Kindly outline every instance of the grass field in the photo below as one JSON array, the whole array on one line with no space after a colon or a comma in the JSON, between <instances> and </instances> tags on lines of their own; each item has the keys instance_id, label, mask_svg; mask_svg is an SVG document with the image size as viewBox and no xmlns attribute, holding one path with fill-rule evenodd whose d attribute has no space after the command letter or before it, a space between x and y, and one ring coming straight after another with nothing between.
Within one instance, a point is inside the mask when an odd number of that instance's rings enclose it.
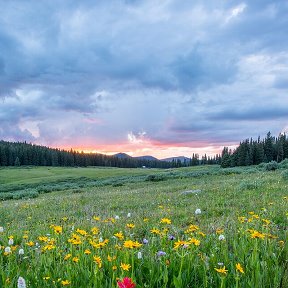
<instances>
[{"instance_id":1,"label":"grass field","mask_svg":"<svg viewBox=\"0 0 288 288\"><path fill-rule=\"evenodd\" d=\"M141 287L288 287L287 246L287 207L288 185L287 168L269 172L256 167L225 169L217 167L200 167L163 170L145 169L91 168L0 168L0 193L5 201L0 202L0 264L0 287L17 287L17 281L20 276L26 280L27 287L134 287L130 281Z\"/></svg>"}]
</instances>

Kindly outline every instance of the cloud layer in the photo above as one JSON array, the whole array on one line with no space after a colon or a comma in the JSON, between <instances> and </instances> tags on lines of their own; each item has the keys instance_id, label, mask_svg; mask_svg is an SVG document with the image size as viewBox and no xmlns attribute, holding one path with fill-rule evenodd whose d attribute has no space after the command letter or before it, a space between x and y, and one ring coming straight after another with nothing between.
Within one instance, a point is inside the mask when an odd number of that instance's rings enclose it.
<instances>
[{"instance_id":1,"label":"cloud layer","mask_svg":"<svg viewBox=\"0 0 288 288\"><path fill-rule=\"evenodd\" d=\"M233 145L248 137L264 136L269 130L275 135L288 128L288 98L287 94L288 84L288 6L287 1L217 1L212 3L208 1L145 0L77 1L0 1L0 99L0 139L32 142L55 147L76 148L106 152L131 152L135 155L148 154L165 157L172 153L190 155L194 152L218 153L223 145Z\"/></svg>"}]
</instances>

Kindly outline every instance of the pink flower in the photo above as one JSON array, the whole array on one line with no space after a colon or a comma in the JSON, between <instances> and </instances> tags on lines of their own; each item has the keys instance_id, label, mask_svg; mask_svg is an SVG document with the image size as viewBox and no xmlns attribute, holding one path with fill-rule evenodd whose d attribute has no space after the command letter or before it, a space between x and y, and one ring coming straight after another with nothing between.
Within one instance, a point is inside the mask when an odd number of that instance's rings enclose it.
<instances>
[{"instance_id":1,"label":"pink flower","mask_svg":"<svg viewBox=\"0 0 288 288\"><path fill-rule=\"evenodd\" d=\"M119 288L132 288L136 287L136 286L135 282L134 284L131 278L126 277L124 278L123 278L122 282L118 281L117 283Z\"/></svg>"}]
</instances>

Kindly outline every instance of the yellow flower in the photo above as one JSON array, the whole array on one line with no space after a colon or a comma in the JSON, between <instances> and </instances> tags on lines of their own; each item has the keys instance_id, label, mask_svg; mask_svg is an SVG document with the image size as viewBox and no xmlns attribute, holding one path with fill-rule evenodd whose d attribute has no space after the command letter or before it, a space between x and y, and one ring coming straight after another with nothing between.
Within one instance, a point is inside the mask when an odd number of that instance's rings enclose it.
<instances>
[{"instance_id":1,"label":"yellow flower","mask_svg":"<svg viewBox=\"0 0 288 288\"><path fill-rule=\"evenodd\" d=\"M55 233L57 234L61 234L63 230L64 229L60 226L54 225L53 228Z\"/></svg>"},{"instance_id":2,"label":"yellow flower","mask_svg":"<svg viewBox=\"0 0 288 288\"><path fill-rule=\"evenodd\" d=\"M34 246L34 242L32 241L30 241L25 244L28 245L30 247Z\"/></svg>"},{"instance_id":3,"label":"yellow flower","mask_svg":"<svg viewBox=\"0 0 288 288\"><path fill-rule=\"evenodd\" d=\"M220 228L217 228L216 230L216 234L223 234L224 233L224 229Z\"/></svg>"},{"instance_id":4,"label":"yellow flower","mask_svg":"<svg viewBox=\"0 0 288 288\"><path fill-rule=\"evenodd\" d=\"M162 224L171 224L171 220L168 218L162 218L160 222Z\"/></svg>"},{"instance_id":5,"label":"yellow flower","mask_svg":"<svg viewBox=\"0 0 288 288\"><path fill-rule=\"evenodd\" d=\"M133 242L135 241L129 240L125 240L123 246L126 248L132 249L134 248L138 248L142 246L142 244L141 244L137 241Z\"/></svg>"},{"instance_id":6,"label":"yellow flower","mask_svg":"<svg viewBox=\"0 0 288 288\"><path fill-rule=\"evenodd\" d=\"M128 270L132 267L131 266L130 264L121 263L120 268L121 266L122 270L126 271L130 271Z\"/></svg>"},{"instance_id":7,"label":"yellow flower","mask_svg":"<svg viewBox=\"0 0 288 288\"><path fill-rule=\"evenodd\" d=\"M174 243L174 247L172 248L177 249L180 247L183 247L191 245L190 244L190 242L182 240L178 240L178 241Z\"/></svg>"},{"instance_id":8,"label":"yellow flower","mask_svg":"<svg viewBox=\"0 0 288 288\"><path fill-rule=\"evenodd\" d=\"M39 236L38 239L39 241L46 242L48 241L48 237L46 236Z\"/></svg>"},{"instance_id":9,"label":"yellow flower","mask_svg":"<svg viewBox=\"0 0 288 288\"><path fill-rule=\"evenodd\" d=\"M191 225L188 227L189 228L185 230L185 233L192 233L198 230L199 230L199 226L195 225Z\"/></svg>"},{"instance_id":10,"label":"yellow flower","mask_svg":"<svg viewBox=\"0 0 288 288\"><path fill-rule=\"evenodd\" d=\"M255 230L251 233L251 238L255 239L256 238L264 239L265 238L265 234L259 232Z\"/></svg>"},{"instance_id":11,"label":"yellow flower","mask_svg":"<svg viewBox=\"0 0 288 288\"><path fill-rule=\"evenodd\" d=\"M131 229L135 227L135 224L131 223L127 223L129 224L126 224L126 227Z\"/></svg>"},{"instance_id":12,"label":"yellow flower","mask_svg":"<svg viewBox=\"0 0 288 288\"><path fill-rule=\"evenodd\" d=\"M241 223L243 223L248 220L244 217L242 216L240 216L239 218L238 216L238 221Z\"/></svg>"},{"instance_id":13,"label":"yellow flower","mask_svg":"<svg viewBox=\"0 0 288 288\"><path fill-rule=\"evenodd\" d=\"M217 272L221 274L226 275L228 271L227 268L226 270L224 265L222 268L214 268Z\"/></svg>"},{"instance_id":14,"label":"yellow flower","mask_svg":"<svg viewBox=\"0 0 288 288\"><path fill-rule=\"evenodd\" d=\"M99 216L93 216L93 219L96 221L100 221L101 220Z\"/></svg>"},{"instance_id":15,"label":"yellow flower","mask_svg":"<svg viewBox=\"0 0 288 288\"><path fill-rule=\"evenodd\" d=\"M49 280L50 278L50 276L46 276L42 278L44 279L42 280Z\"/></svg>"},{"instance_id":16,"label":"yellow flower","mask_svg":"<svg viewBox=\"0 0 288 288\"><path fill-rule=\"evenodd\" d=\"M63 286L68 286L71 282L68 280L62 280L61 283Z\"/></svg>"},{"instance_id":17,"label":"yellow flower","mask_svg":"<svg viewBox=\"0 0 288 288\"><path fill-rule=\"evenodd\" d=\"M78 263L79 262L79 258L77 257L73 257L72 260L73 262Z\"/></svg>"},{"instance_id":18,"label":"yellow flower","mask_svg":"<svg viewBox=\"0 0 288 288\"><path fill-rule=\"evenodd\" d=\"M244 274L244 270L240 263L237 263L236 266L236 271L238 271L243 274Z\"/></svg>"},{"instance_id":19,"label":"yellow flower","mask_svg":"<svg viewBox=\"0 0 288 288\"><path fill-rule=\"evenodd\" d=\"M266 224L264 225L268 225L272 222L270 220L266 219L262 219L262 221Z\"/></svg>"},{"instance_id":20,"label":"yellow flower","mask_svg":"<svg viewBox=\"0 0 288 288\"><path fill-rule=\"evenodd\" d=\"M84 252L84 254L88 255L92 253L91 252L89 249L86 249Z\"/></svg>"},{"instance_id":21,"label":"yellow flower","mask_svg":"<svg viewBox=\"0 0 288 288\"><path fill-rule=\"evenodd\" d=\"M119 233L115 233L114 236L116 236L119 240L123 240L124 238L124 236L122 232L117 232Z\"/></svg>"},{"instance_id":22,"label":"yellow flower","mask_svg":"<svg viewBox=\"0 0 288 288\"><path fill-rule=\"evenodd\" d=\"M77 229L76 232L83 236L86 236L88 234L85 230L79 229Z\"/></svg>"},{"instance_id":23,"label":"yellow flower","mask_svg":"<svg viewBox=\"0 0 288 288\"><path fill-rule=\"evenodd\" d=\"M149 220L149 218L144 218L143 220L144 222L148 222Z\"/></svg>"},{"instance_id":24,"label":"yellow flower","mask_svg":"<svg viewBox=\"0 0 288 288\"><path fill-rule=\"evenodd\" d=\"M160 234L160 230L155 228L154 228L149 231L153 234Z\"/></svg>"},{"instance_id":25,"label":"yellow flower","mask_svg":"<svg viewBox=\"0 0 288 288\"><path fill-rule=\"evenodd\" d=\"M102 266L102 261L100 256L93 256L94 263L95 261L99 268L103 267Z\"/></svg>"},{"instance_id":26,"label":"yellow flower","mask_svg":"<svg viewBox=\"0 0 288 288\"><path fill-rule=\"evenodd\" d=\"M196 245L194 246L199 246L200 244L200 240L193 238L192 237L189 241L189 243Z\"/></svg>"},{"instance_id":27,"label":"yellow flower","mask_svg":"<svg viewBox=\"0 0 288 288\"><path fill-rule=\"evenodd\" d=\"M113 271L117 270L117 266L113 265L115 266L112 266L112 270L115 270Z\"/></svg>"},{"instance_id":28,"label":"yellow flower","mask_svg":"<svg viewBox=\"0 0 288 288\"><path fill-rule=\"evenodd\" d=\"M28 239L28 235L23 235L23 239Z\"/></svg>"},{"instance_id":29,"label":"yellow flower","mask_svg":"<svg viewBox=\"0 0 288 288\"><path fill-rule=\"evenodd\" d=\"M91 230L92 234L95 235L99 233L99 229L96 227L92 227Z\"/></svg>"},{"instance_id":30,"label":"yellow flower","mask_svg":"<svg viewBox=\"0 0 288 288\"><path fill-rule=\"evenodd\" d=\"M73 255L69 253L70 254L67 254L64 258L64 260L67 260Z\"/></svg>"}]
</instances>

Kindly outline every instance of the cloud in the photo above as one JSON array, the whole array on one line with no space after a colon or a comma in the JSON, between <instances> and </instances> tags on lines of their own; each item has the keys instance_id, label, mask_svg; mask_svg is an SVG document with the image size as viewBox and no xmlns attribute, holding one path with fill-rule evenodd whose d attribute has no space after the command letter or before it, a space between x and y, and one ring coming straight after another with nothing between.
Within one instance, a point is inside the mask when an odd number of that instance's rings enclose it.
<instances>
[{"instance_id":1,"label":"cloud","mask_svg":"<svg viewBox=\"0 0 288 288\"><path fill-rule=\"evenodd\" d=\"M0 103L1 139L26 140L46 145L72 147L112 147L116 143L121 149L144 151L146 145L152 153L154 148L167 151L168 147L204 147L213 152L222 143L237 143L245 137L263 135L269 130L276 135L288 125L285 108L287 104L288 42L287 3L283 1L256 0L248 2L238 1L178 1L174 0L100 1L18 1L0 1Z\"/></svg>"}]
</instances>

